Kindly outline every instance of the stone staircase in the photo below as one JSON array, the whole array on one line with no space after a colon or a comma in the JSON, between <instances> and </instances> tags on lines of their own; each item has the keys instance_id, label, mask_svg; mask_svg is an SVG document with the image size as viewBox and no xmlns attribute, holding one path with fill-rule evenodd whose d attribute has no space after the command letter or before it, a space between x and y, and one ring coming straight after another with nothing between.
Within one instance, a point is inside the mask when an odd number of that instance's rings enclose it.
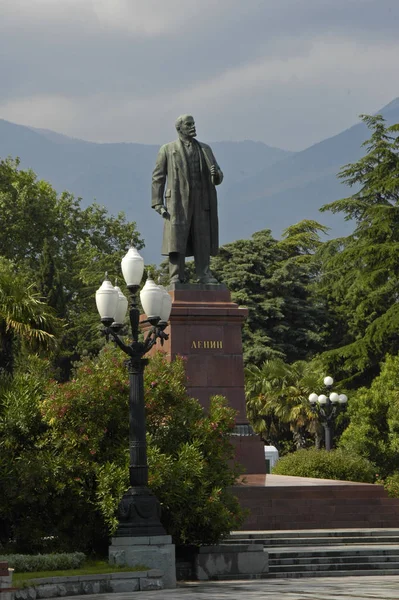
<instances>
[{"instance_id":1,"label":"stone staircase","mask_svg":"<svg viewBox=\"0 0 399 600\"><path fill-rule=\"evenodd\" d=\"M228 539L228 544L262 544L269 557L269 567L268 578L324 577L329 576L360 575L399 575L399 529L369 529L265 531L250 531L233 532Z\"/></svg>"}]
</instances>

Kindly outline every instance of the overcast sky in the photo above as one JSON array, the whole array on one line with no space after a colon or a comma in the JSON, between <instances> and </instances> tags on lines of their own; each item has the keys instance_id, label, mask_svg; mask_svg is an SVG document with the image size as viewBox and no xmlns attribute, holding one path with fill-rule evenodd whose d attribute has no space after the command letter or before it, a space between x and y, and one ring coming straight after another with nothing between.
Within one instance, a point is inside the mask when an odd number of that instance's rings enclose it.
<instances>
[{"instance_id":1,"label":"overcast sky","mask_svg":"<svg viewBox=\"0 0 399 600\"><path fill-rule=\"evenodd\" d=\"M68 135L94 141L129 141L160 144L175 138L174 122L179 113L193 113L197 123L198 138L205 141L253 139L287 149L298 150L337 133L356 122L360 113L373 113L399 95L399 0L0 0L0 118L27 125L52 129Z\"/></svg>"}]
</instances>

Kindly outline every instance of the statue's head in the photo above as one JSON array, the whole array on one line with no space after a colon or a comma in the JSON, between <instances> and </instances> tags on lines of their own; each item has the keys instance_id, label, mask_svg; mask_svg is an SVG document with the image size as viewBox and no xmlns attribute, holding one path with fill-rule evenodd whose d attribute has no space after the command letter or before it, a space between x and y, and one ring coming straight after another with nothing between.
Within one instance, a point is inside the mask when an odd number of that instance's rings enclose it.
<instances>
[{"instance_id":1,"label":"statue's head","mask_svg":"<svg viewBox=\"0 0 399 600\"><path fill-rule=\"evenodd\" d=\"M193 138L197 136L196 131L194 118L190 115L182 115L178 117L175 124L177 132L183 136Z\"/></svg>"}]
</instances>

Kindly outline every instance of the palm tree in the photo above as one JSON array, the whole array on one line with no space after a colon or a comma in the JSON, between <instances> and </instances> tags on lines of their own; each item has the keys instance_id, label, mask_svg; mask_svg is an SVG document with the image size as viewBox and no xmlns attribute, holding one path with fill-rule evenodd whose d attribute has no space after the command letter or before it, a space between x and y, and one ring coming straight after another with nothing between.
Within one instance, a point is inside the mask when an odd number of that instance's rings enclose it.
<instances>
[{"instance_id":1,"label":"palm tree","mask_svg":"<svg viewBox=\"0 0 399 600\"><path fill-rule=\"evenodd\" d=\"M20 273L17 273L12 262L4 258L0 258L0 373L7 373L12 374L14 366L16 343L22 349L26 347L35 351L52 348L56 345L56 334L60 329L61 322L55 316L51 308L41 300L39 292L35 290L34 284L29 284L26 277Z\"/></svg>"},{"instance_id":2,"label":"palm tree","mask_svg":"<svg viewBox=\"0 0 399 600\"><path fill-rule=\"evenodd\" d=\"M254 365L248 366L245 370L247 408L248 416L256 432L264 438L277 442L282 429L287 426L291 432L296 449L306 446L306 434L314 436L317 447L320 442L321 429L308 401L309 394L319 388L322 380L322 367L319 361L298 361L292 364L287 364L281 359L273 359L264 362L260 367Z\"/></svg>"}]
</instances>

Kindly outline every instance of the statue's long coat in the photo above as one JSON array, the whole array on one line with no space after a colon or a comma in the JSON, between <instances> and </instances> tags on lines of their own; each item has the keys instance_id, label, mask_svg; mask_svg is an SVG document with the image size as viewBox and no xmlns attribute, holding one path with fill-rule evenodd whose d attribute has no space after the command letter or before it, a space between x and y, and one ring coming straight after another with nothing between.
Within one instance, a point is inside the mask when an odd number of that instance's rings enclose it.
<instances>
[{"instance_id":1,"label":"statue's long coat","mask_svg":"<svg viewBox=\"0 0 399 600\"><path fill-rule=\"evenodd\" d=\"M219 245L218 230L217 197L215 186L211 181L210 168L213 164L217 169L217 174L214 179L216 186L223 181L223 175L209 146L196 140L192 141L197 145L200 155L201 183L202 187L200 212L195 214L201 218L193 219L193 207L190 203L190 178L189 169L183 143L179 139L160 147L152 179L152 208L164 205L170 215L170 219L164 219L164 229L162 249L162 254L167 255L172 252L182 253L188 256L193 256L193 249L189 236L190 226L196 227L199 235L203 234L204 227L210 227L210 256L217 255Z\"/></svg>"}]
</instances>

